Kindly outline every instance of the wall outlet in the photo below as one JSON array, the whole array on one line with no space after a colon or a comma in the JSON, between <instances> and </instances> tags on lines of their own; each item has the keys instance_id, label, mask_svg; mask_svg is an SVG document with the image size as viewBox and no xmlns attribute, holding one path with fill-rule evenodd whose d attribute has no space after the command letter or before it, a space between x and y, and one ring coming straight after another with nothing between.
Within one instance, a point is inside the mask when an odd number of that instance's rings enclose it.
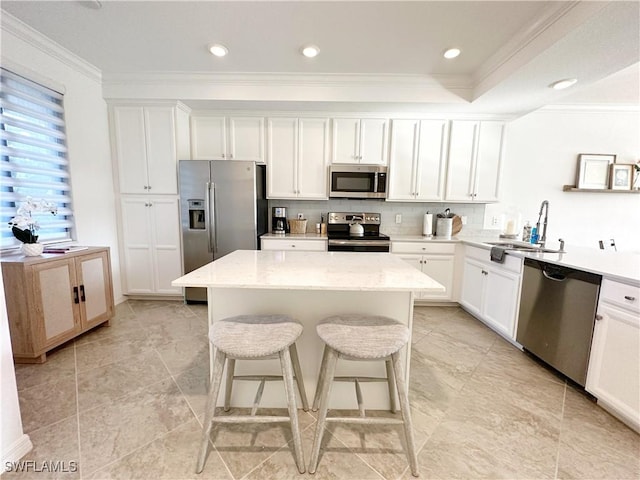
<instances>
[{"instance_id":1,"label":"wall outlet","mask_svg":"<svg viewBox=\"0 0 640 480\"><path fill-rule=\"evenodd\" d=\"M462 215L461 217L461 221L462 225L466 225L467 223L467 217L466 215Z\"/></svg>"},{"instance_id":2,"label":"wall outlet","mask_svg":"<svg viewBox=\"0 0 640 480\"><path fill-rule=\"evenodd\" d=\"M297 215L297 219L299 220L303 220L304 218L304 214L302 213L298 213Z\"/></svg>"},{"instance_id":3,"label":"wall outlet","mask_svg":"<svg viewBox=\"0 0 640 480\"><path fill-rule=\"evenodd\" d=\"M497 216L493 216L491 219L491 225L494 226L498 226L500 223L500 218Z\"/></svg>"},{"instance_id":4,"label":"wall outlet","mask_svg":"<svg viewBox=\"0 0 640 480\"><path fill-rule=\"evenodd\" d=\"M402 223L402 214L396 214L395 219L395 223L398 224Z\"/></svg>"}]
</instances>

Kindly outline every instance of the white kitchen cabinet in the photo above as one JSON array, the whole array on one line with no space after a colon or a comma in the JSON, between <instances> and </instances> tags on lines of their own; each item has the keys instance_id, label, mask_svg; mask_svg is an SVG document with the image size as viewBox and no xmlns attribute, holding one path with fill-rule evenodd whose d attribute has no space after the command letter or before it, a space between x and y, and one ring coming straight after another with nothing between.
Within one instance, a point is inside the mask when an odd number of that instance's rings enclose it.
<instances>
[{"instance_id":1,"label":"white kitchen cabinet","mask_svg":"<svg viewBox=\"0 0 640 480\"><path fill-rule=\"evenodd\" d=\"M414 298L418 300L441 301L453 301L453 295L454 276L455 268L455 254L456 246L452 243L434 243L430 244L423 242L398 242L394 241L391 245L391 252L399 256L405 261L446 287L444 292L430 293L417 292Z\"/></svg>"},{"instance_id":2,"label":"white kitchen cabinet","mask_svg":"<svg viewBox=\"0 0 640 480\"><path fill-rule=\"evenodd\" d=\"M333 118L333 148L332 163L351 164L366 164L387 165L388 119L372 119Z\"/></svg>"},{"instance_id":3,"label":"white kitchen cabinet","mask_svg":"<svg viewBox=\"0 0 640 480\"><path fill-rule=\"evenodd\" d=\"M192 158L196 160L249 160L264 163L265 159L264 124L264 118L255 116L230 117L205 115L191 115L191 134Z\"/></svg>"},{"instance_id":4,"label":"white kitchen cabinet","mask_svg":"<svg viewBox=\"0 0 640 480\"><path fill-rule=\"evenodd\" d=\"M189 158L189 149L185 142L185 129L188 129L188 112L179 105L112 105L111 110L111 124L113 136L113 149L116 159L119 192L123 194L177 194L177 158Z\"/></svg>"},{"instance_id":5,"label":"white kitchen cabinet","mask_svg":"<svg viewBox=\"0 0 640 480\"><path fill-rule=\"evenodd\" d=\"M443 120L394 120L392 121L389 163L389 180L387 200L406 201L438 201L443 199L444 179L448 130L448 122Z\"/></svg>"},{"instance_id":6,"label":"white kitchen cabinet","mask_svg":"<svg viewBox=\"0 0 640 480\"><path fill-rule=\"evenodd\" d=\"M297 238L289 236L279 238L261 238L261 250L282 250L289 251L293 250L300 251L327 251L328 242L326 239L308 238Z\"/></svg>"},{"instance_id":7,"label":"white kitchen cabinet","mask_svg":"<svg viewBox=\"0 0 640 480\"><path fill-rule=\"evenodd\" d=\"M587 374L586 389L598 399L598 404L618 417L637 431L640 431L640 288L625 284L604 279L601 288Z\"/></svg>"},{"instance_id":8,"label":"white kitchen cabinet","mask_svg":"<svg viewBox=\"0 0 640 480\"><path fill-rule=\"evenodd\" d=\"M121 203L123 256L125 285L124 292L130 294L179 295L183 292L181 288L171 286L171 281L182 275L180 240L180 227L178 197L146 195L148 196L122 196Z\"/></svg>"},{"instance_id":9,"label":"white kitchen cabinet","mask_svg":"<svg viewBox=\"0 0 640 480\"><path fill-rule=\"evenodd\" d=\"M268 156L267 179L267 197L277 199L297 199L326 200L328 196L327 187L327 180L329 160L328 149L328 118L268 118Z\"/></svg>"},{"instance_id":10,"label":"white kitchen cabinet","mask_svg":"<svg viewBox=\"0 0 640 480\"><path fill-rule=\"evenodd\" d=\"M449 201L480 202L494 202L498 200L504 133L504 123L493 121L452 121L450 131L445 200Z\"/></svg>"},{"instance_id":11,"label":"white kitchen cabinet","mask_svg":"<svg viewBox=\"0 0 640 480\"><path fill-rule=\"evenodd\" d=\"M510 255L506 255L504 264L490 261L490 250L466 246L465 253L460 303L467 311L509 339L515 340L515 332L520 294L523 259Z\"/></svg>"}]
</instances>

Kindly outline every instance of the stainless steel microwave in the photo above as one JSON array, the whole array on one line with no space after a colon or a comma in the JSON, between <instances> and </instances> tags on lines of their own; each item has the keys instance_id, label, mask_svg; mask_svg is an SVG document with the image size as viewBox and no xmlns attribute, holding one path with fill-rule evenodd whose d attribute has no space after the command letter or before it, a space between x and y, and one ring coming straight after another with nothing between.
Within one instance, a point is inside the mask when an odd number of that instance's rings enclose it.
<instances>
[{"instance_id":1,"label":"stainless steel microwave","mask_svg":"<svg viewBox=\"0 0 640 480\"><path fill-rule=\"evenodd\" d=\"M387 167L376 165L331 165L329 178L330 184L330 192L329 196L333 198L379 198L384 199L387 195Z\"/></svg>"}]
</instances>

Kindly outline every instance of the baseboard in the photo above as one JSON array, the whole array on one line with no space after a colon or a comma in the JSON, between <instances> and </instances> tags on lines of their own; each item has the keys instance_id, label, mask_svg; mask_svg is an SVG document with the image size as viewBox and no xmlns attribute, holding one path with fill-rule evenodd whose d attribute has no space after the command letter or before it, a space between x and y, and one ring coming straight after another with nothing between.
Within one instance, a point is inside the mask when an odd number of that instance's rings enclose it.
<instances>
[{"instance_id":1,"label":"baseboard","mask_svg":"<svg viewBox=\"0 0 640 480\"><path fill-rule=\"evenodd\" d=\"M2 452L2 461L0 471L0 476L7 471L5 467L7 463L17 462L29 452L33 449L33 445L28 434L23 434L17 441L13 443L6 452Z\"/></svg>"}]
</instances>

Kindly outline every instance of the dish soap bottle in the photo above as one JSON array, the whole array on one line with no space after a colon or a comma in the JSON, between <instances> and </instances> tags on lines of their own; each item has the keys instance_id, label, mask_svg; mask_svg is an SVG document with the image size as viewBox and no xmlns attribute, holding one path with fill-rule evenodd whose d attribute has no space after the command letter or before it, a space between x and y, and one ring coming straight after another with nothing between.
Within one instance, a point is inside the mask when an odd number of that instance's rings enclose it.
<instances>
[{"instance_id":1,"label":"dish soap bottle","mask_svg":"<svg viewBox=\"0 0 640 480\"><path fill-rule=\"evenodd\" d=\"M523 242L530 242L531 238L532 228L529 221L527 221L523 228L522 239Z\"/></svg>"}]
</instances>

